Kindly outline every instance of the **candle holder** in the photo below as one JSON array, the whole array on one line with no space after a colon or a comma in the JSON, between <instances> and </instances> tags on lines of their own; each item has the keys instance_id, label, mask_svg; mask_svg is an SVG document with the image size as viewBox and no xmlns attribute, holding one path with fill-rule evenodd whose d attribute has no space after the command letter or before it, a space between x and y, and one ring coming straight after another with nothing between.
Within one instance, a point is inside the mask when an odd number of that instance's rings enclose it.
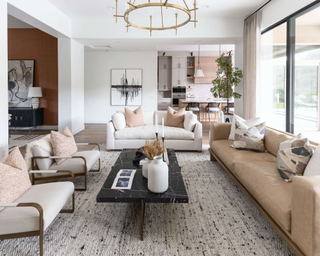
<instances>
[{"instance_id":1,"label":"candle holder","mask_svg":"<svg viewBox=\"0 0 320 256\"><path fill-rule=\"evenodd\" d=\"M156 141L158 141L158 132L154 133L156 134Z\"/></svg>"},{"instance_id":2,"label":"candle holder","mask_svg":"<svg viewBox=\"0 0 320 256\"><path fill-rule=\"evenodd\" d=\"M164 144L164 139L166 138L162 137L163 147L163 149L165 149ZM164 156L165 152L161 155L163 155L163 161L165 161Z\"/></svg>"}]
</instances>

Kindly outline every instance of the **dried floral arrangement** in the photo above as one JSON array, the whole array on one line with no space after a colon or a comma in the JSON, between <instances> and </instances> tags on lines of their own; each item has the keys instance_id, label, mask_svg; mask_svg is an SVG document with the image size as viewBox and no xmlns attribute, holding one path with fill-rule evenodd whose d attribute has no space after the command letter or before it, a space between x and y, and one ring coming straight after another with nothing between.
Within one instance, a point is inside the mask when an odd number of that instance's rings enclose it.
<instances>
[{"instance_id":1,"label":"dried floral arrangement","mask_svg":"<svg viewBox=\"0 0 320 256\"><path fill-rule=\"evenodd\" d=\"M159 141L153 140L155 141L146 141L144 148L143 147L142 152L149 160L153 160L154 157L163 154L165 151L162 140L160 139L157 140Z\"/></svg>"}]
</instances>

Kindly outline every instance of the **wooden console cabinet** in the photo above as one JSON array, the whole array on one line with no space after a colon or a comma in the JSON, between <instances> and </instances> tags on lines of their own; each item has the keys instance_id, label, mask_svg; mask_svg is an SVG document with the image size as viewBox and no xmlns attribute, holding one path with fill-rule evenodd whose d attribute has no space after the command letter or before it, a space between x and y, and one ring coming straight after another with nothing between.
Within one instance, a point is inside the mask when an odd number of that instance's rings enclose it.
<instances>
[{"instance_id":1,"label":"wooden console cabinet","mask_svg":"<svg viewBox=\"0 0 320 256\"><path fill-rule=\"evenodd\" d=\"M9 108L9 112L12 116L11 120L11 127L35 127L41 125L43 125L43 108L34 109L30 108Z\"/></svg>"}]
</instances>

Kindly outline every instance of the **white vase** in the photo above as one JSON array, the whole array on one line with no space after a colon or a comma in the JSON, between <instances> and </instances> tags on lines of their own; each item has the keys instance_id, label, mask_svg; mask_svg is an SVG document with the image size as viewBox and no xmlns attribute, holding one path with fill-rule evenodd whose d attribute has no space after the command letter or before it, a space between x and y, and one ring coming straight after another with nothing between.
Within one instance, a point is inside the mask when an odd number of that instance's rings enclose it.
<instances>
[{"instance_id":1,"label":"white vase","mask_svg":"<svg viewBox=\"0 0 320 256\"><path fill-rule=\"evenodd\" d=\"M143 177L147 178L148 180L148 168L149 164L153 161L151 160L148 159L148 158L144 158L146 159L140 161L140 163L142 166L142 173Z\"/></svg>"},{"instance_id":2,"label":"white vase","mask_svg":"<svg viewBox=\"0 0 320 256\"><path fill-rule=\"evenodd\" d=\"M152 192L157 193L161 193L165 192L168 188L169 182L169 176L168 167L166 163L163 160L161 156L156 156L158 157L154 157L154 159L148 166L148 189Z\"/></svg>"}]
</instances>

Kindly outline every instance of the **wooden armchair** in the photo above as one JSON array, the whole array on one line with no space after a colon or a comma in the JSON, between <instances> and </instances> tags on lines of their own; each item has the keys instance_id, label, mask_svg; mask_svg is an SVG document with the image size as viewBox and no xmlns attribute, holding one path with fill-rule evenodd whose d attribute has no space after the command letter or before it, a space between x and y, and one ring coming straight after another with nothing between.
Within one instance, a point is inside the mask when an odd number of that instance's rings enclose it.
<instances>
[{"instance_id":1,"label":"wooden armchair","mask_svg":"<svg viewBox=\"0 0 320 256\"><path fill-rule=\"evenodd\" d=\"M64 213L74 213L74 175L71 171L53 170L41 170L39 171L29 171L30 174L48 173L60 175L71 176L72 178L72 182L57 182L41 184L32 186L12 203L2 203L0 206L4 208L0 213L0 240L34 236L39 236L40 256L43 256L43 236L46 229L52 222L58 214L59 212ZM62 209L70 197L72 197L72 205L71 209Z\"/></svg>"},{"instance_id":2,"label":"wooden armchair","mask_svg":"<svg viewBox=\"0 0 320 256\"><path fill-rule=\"evenodd\" d=\"M78 146L94 145L98 146L98 150L86 151L79 151L71 156L60 156L60 157L49 155L51 154L36 146L32 147L33 158L31 159L32 169L36 169L36 165L40 170L68 170L72 172L75 177L82 176L84 177L85 183L84 188L80 188L74 189L80 191L86 191L87 187L87 173L90 171L97 161L99 161L99 165L98 170L91 170L99 172L101 168L100 149L99 144L95 143L77 143ZM43 173L39 174L33 173L31 179L33 185L38 181L53 180L67 177L65 174L57 173ZM59 158L65 158L66 160L57 166L56 162L53 160Z\"/></svg>"}]
</instances>

